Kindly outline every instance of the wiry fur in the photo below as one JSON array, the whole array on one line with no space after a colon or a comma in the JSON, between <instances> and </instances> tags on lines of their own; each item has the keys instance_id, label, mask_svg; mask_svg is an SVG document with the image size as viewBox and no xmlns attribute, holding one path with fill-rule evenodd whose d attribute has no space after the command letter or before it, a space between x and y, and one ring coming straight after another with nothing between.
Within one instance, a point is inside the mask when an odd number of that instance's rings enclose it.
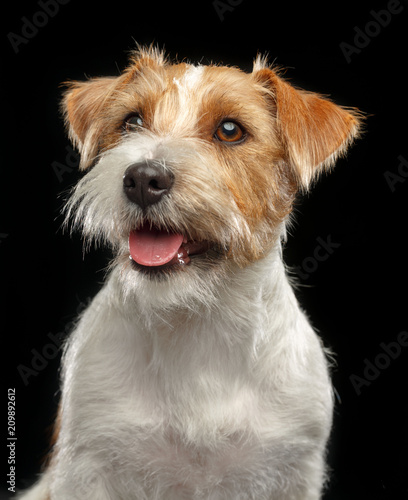
<instances>
[{"instance_id":1,"label":"wiry fur","mask_svg":"<svg viewBox=\"0 0 408 500\"><path fill-rule=\"evenodd\" d=\"M319 340L297 302L288 281L281 257L280 241L297 191L308 188L312 180L342 152L358 132L358 115L317 96L291 88L258 57L251 75L234 68L169 63L156 48L135 52L128 69L119 77L71 84L63 105L71 137L82 153L82 168L94 167L80 181L67 205L67 218L82 229L87 245L93 241L111 245L116 256L107 282L80 319L65 348L63 363L63 391L59 419L59 432L49 466L37 486L20 497L25 500L201 500L318 500L325 478L324 453L331 426L332 396L326 358ZM148 223L184 235L188 240L212 242L209 252L192 257L190 265L177 265L156 274L135 268L129 259L128 238L131 231ZM126 168L145 159L156 162L175 177L170 194L144 210L125 197L122 180ZM247 133L245 142L228 146L213 139L215 130L224 119L237 121ZM143 128L124 133L122 124L130 112L143 114Z\"/></svg>"}]
</instances>

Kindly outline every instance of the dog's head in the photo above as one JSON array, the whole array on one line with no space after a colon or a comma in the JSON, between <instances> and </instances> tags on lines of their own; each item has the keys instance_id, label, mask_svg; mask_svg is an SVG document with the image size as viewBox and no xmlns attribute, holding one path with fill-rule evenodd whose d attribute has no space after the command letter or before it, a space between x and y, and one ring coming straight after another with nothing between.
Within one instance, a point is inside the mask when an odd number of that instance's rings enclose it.
<instances>
[{"instance_id":1,"label":"dog's head","mask_svg":"<svg viewBox=\"0 0 408 500\"><path fill-rule=\"evenodd\" d=\"M340 107L315 94L293 88L268 66L263 58L258 57L250 75L236 68L212 65L171 64L156 48L135 51L128 68L116 78L98 78L70 84L62 103L71 138L81 153L81 168L89 171L79 183L68 204L68 212L82 228L87 239L101 239L113 245L123 266L149 280L162 281L178 275L216 270L232 264L242 267L263 258L277 243L298 191L308 189L321 172L328 169L359 133L359 116L357 112Z\"/></svg>"}]
</instances>

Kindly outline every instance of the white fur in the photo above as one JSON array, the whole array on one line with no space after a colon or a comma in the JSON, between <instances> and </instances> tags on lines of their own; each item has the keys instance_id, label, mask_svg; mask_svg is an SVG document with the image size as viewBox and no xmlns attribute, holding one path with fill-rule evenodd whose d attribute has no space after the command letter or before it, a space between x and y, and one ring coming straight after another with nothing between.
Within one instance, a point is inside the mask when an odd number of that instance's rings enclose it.
<instances>
[{"instance_id":1,"label":"white fur","mask_svg":"<svg viewBox=\"0 0 408 500\"><path fill-rule=\"evenodd\" d=\"M296 300L285 273L279 238L265 258L242 267L228 257L195 261L168 278L157 279L145 276L130 265L127 244L129 232L147 215L128 201L122 189L122 177L128 166L145 158L154 159L173 173L175 180L171 196L148 208L148 218L198 239L210 239L227 253L229 242L264 237L262 222L252 231L226 186L219 180L217 159L206 142L182 134L187 126L187 106L175 116L178 131L159 136L143 130L104 153L95 167L78 184L66 212L83 231L87 242L94 240L111 244L117 256L108 280L79 321L64 351L62 377L61 428L51 464L36 487L19 497L24 500L319 500L325 477L325 448L331 427L332 395L324 349ZM203 69L191 67L178 84L180 96L186 99L202 76ZM284 235L284 223L276 230ZM190 115L190 129L196 122Z\"/></svg>"},{"instance_id":2,"label":"white fur","mask_svg":"<svg viewBox=\"0 0 408 500\"><path fill-rule=\"evenodd\" d=\"M204 66L200 65L197 66L193 65L189 65L180 82L176 78L175 81L179 87L183 91L193 91L196 86L199 85L204 71Z\"/></svg>"},{"instance_id":3,"label":"white fur","mask_svg":"<svg viewBox=\"0 0 408 500\"><path fill-rule=\"evenodd\" d=\"M178 101L177 118L173 124L173 133L176 134L180 131L188 132L191 128L192 124L194 126L197 119L197 110L193 103L192 103L195 90L200 83L200 81L204 72L204 66L199 66L189 65L181 79L179 79L174 77L173 82L176 86L178 90Z\"/></svg>"},{"instance_id":4,"label":"white fur","mask_svg":"<svg viewBox=\"0 0 408 500\"><path fill-rule=\"evenodd\" d=\"M218 301L209 305L195 301L190 308L160 310L136 293L122 301L120 272L116 269L83 316L67 347L64 358L63 418L57 460L46 474L53 499L127 499L192 499L315 500L319 498L324 470L324 451L331 424L332 399L325 358L319 341L300 310L286 278L279 252L276 248L266 260L230 274L227 280L214 288ZM167 295L167 284L156 285L155 293ZM23 496L24 500L44 499L40 489L38 495Z\"/></svg>"}]
</instances>

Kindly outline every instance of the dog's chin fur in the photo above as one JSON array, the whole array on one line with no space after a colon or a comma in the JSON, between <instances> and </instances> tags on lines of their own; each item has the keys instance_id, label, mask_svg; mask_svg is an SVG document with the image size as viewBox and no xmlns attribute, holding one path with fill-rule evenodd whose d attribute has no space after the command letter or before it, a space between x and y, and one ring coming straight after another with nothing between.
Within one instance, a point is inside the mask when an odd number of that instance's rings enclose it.
<instances>
[{"instance_id":1,"label":"dog's chin fur","mask_svg":"<svg viewBox=\"0 0 408 500\"><path fill-rule=\"evenodd\" d=\"M225 283L231 269L236 266L225 258L209 251L207 255L194 257L188 265L180 264L175 264L168 268L164 267L163 269L151 268L141 269L136 265L125 255L115 260L116 264L113 272L119 280L120 293L124 301L134 300L140 306L142 311L154 311L158 312L170 308L185 308L195 310L198 304L206 306L217 303L217 291L219 286Z\"/></svg>"},{"instance_id":2,"label":"dog's chin fur","mask_svg":"<svg viewBox=\"0 0 408 500\"><path fill-rule=\"evenodd\" d=\"M259 56L250 75L233 68L169 63L157 49L140 49L123 75L71 84L63 105L70 136L81 152L81 168L89 170L73 191L66 205L66 223L82 231L86 249L94 243L111 246L114 256L106 283L79 320L64 349L62 373L63 389L50 463L38 484L20 497L24 500L319 500L325 480L325 450L331 427L333 399L324 349L297 302L282 263L281 244L297 192L307 190L321 171L327 170L358 134L358 113L339 107L315 94L295 89L281 79ZM129 193L129 172L147 163L172 182L158 188L149 203ZM237 141L231 144L231 136L219 135L221 126L232 121L238 129ZM140 189L147 187L134 177ZM129 126L129 116L138 117ZM161 253L157 238L166 250Z\"/></svg>"}]
</instances>

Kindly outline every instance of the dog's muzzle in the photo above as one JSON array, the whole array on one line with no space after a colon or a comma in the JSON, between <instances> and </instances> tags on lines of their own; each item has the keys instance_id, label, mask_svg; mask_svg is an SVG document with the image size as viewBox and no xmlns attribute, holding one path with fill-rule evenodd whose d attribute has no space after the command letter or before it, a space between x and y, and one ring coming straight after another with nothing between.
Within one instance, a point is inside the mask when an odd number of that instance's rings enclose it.
<instances>
[{"instance_id":1,"label":"dog's muzzle","mask_svg":"<svg viewBox=\"0 0 408 500\"><path fill-rule=\"evenodd\" d=\"M131 259L142 268L167 269L176 265L185 265L190 263L190 256L203 254L212 246L206 241L189 241L185 235L157 227L154 223L146 221L139 227L129 233L129 251ZM148 207L161 201L170 191L174 182L174 175L157 162L147 160L133 164L127 168L123 177L123 189L129 201L139 206L145 212Z\"/></svg>"}]
</instances>

